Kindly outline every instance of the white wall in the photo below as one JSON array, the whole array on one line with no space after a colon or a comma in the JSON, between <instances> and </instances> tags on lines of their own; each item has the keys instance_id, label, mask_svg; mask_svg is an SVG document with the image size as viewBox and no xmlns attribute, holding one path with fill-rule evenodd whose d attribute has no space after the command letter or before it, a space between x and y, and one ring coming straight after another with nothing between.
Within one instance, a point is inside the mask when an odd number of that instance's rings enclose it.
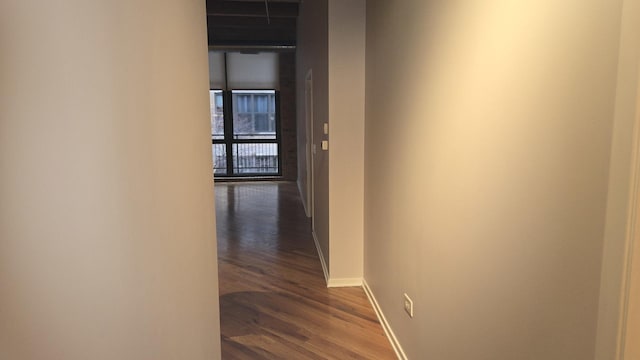
<instances>
[{"instance_id":1,"label":"white wall","mask_svg":"<svg viewBox=\"0 0 640 360\"><path fill-rule=\"evenodd\" d=\"M492 2L480 1L449 2L369 0L367 6L365 182L365 277L409 359L594 359L596 351L603 242L606 220L612 133L616 103L617 73L622 1L603 0L583 1ZM403 311L402 292L414 298L415 316L412 320Z\"/></svg>"},{"instance_id":2,"label":"white wall","mask_svg":"<svg viewBox=\"0 0 640 360\"><path fill-rule=\"evenodd\" d=\"M220 359L215 230L209 130L205 4L198 0L153 2L148 0L38 1L5 0L0 3L0 193L0 359L105 360Z\"/></svg>"}]
</instances>

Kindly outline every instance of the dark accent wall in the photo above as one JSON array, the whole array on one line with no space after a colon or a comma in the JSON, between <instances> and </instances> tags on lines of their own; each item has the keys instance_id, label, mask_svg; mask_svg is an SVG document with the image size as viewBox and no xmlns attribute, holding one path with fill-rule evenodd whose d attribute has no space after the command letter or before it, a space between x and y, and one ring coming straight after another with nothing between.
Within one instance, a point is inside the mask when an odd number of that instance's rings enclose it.
<instances>
[{"instance_id":1,"label":"dark accent wall","mask_svg":"<svg viewBox=\"0 0 640 360\"><path fill-rule=\"evenodd\" d=\"M282 136L282 179L293 181L297 180L297 160L296 105L295 78L296 74L295 65L295 53L291 52L280 53L279 61L280 93L280 116Z\"/></svg>"}]
</instances>

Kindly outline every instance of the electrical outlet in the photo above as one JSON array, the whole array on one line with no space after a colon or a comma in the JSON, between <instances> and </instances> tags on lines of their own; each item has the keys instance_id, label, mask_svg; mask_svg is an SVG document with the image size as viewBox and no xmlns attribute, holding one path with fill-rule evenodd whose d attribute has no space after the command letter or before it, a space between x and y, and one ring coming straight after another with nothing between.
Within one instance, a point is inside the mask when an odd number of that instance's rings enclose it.
<instances>
[{"instance_id":1,"label":"electrical outlet","mask_svg":"<svg viewBox=\"0 0 640 360\"><path fill-rule=\"evenodd\" d=\"M405 293L404 294L404 309L411 318L413 318L414 315L413 302L409 296Z\"/></svg>"}]
</instances>

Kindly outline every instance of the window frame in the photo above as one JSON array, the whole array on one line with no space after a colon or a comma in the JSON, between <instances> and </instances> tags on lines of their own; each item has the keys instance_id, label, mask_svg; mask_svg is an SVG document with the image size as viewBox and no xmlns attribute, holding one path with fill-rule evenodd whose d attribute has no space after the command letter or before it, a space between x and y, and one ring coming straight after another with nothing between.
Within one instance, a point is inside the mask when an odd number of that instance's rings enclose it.
<instances>
[{"instance_id":1,"label":"window frame","mask_svg":"<svg viewBox=\"0 0 640 360\"><path fill-rule=\"evenodd\" d=\"M282 133L280 117L280 91L276 89L240 89L236 88L227 90L216 88L209 91L222 91L223 107L224 139L215 139L212 133L212 146L223 143L226 151L226 171L223 173L216 173L214 168L214 178L273 178L282 176ZM243 139L235 137L233 119L234 113L233 92L241 92L262 92L266 91L273 92L274 100L274 129L275 137L272 139ZM277 171L265 173L263 172L235 172L236 168L234 160L234 145L240 144L275 144L277 152ZM255 131L255 118L252 116L252 125ZM251 111L252 115L257 112Z\"/></svg>"}]
</instances>

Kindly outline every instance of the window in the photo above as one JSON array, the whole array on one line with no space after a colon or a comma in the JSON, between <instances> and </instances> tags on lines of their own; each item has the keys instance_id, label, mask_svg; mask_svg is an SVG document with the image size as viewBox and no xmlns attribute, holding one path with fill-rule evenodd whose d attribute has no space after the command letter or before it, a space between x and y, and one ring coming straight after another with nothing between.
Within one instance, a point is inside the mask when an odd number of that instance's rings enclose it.
<instances>
[{"instance_id":1,"label":"window","mask_svg":"<svg viewBox=\"0 0 640 360\"><path fill-rule=\"evenodd\" d=\"M265 91L241 91L235 90L232 91L234 138L239 139L276 139L275 91L271 90Z\"/></svg>"},{"instance_id":2,"label":"window","mask_svg":"<svg viewBox=\"0 0 640 360\"><path fill-rule=\"evenodd\" d=\"M211 122L212 139L224 139L224 117L223 98L223 94L222 90L210 90L210 100Z\"/></svg>"},{"instance_id":3,"label":"window","mask_svg":"<svg viewBox=\"0 0 640 360\"><path fill-rule=\"evenodd\" d=\"M277 99L279 94L274 90L236 90L230 91L210 90L211 110L212 147L214 163L214 176L272 176L280 174L280 135L278 129Z\"/></svg>"}]
</instances>

